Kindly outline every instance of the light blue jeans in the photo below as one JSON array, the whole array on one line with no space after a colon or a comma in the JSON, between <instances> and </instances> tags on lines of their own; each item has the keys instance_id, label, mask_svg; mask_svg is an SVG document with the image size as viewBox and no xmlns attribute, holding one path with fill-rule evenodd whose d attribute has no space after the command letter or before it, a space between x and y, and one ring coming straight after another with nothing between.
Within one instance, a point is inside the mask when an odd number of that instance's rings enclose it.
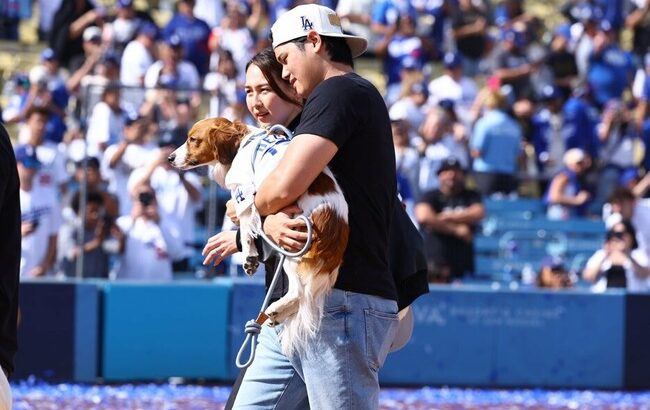
<instances>
[{"instance_id":1,"label":"light blue jeans","mask_svg":"<svg viewBox=\"0 0 650 410\"><path fill-rule=\"evenodd\" d=\"M379 404L378 370L382 367L397 329L397 302L379 297L333 289L325 303L325 313L318 335L307 349L287 358L282 352L278 336L282 326L274 328L263 326L258 341L256 357L246 373L234 404L234 409L311 409L352 410L377 409Z\"/></svg>"}]
</instances>

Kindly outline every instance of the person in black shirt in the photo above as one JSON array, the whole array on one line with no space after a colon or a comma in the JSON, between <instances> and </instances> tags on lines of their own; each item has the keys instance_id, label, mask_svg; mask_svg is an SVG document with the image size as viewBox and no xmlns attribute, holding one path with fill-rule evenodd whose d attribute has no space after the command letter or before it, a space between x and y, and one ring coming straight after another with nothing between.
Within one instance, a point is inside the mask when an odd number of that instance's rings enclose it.
<instances>
[{"instance_id":1,"label":"person in black shirt","mask_svg":"<svg viewBox=\"0 0 650 410\"><path fill-rule=\"evenodd\" d=\"M424 193L416 205L415 210L416 219L423 231L427 253L429 277L431 282L450 282L474 271L474 255L473 238L477 226L484 216L485 212L479 192L465 188L465 174L459 161L454 158L447 158L438 169L439 188Z\"/></svg>"},{"instance_id":2,"label":"person in black shirt","mask_svg":"<svg viewBox=\"0 0 650 410\"><path fill-rule=\"evenodd\" d=\"M396 201L396 171L389 116L381 95L373 85L353 72L353 58L363 53L368 46L365 38L343 35L338 15L326 7L310 4L296 7L282 15L271 28L272 42L277 60L283 65L283 77L291 83L298 96L306 99L295 135L278 166L259 187L255 202L260 214L267 215L264 226L266 232L269 223L290 225L297 222L281 211L303 194L325 167L329 166L341 187L349 208L349 241L336 283L325 301L324 314L315 337L309 340L304 349L287 356L281 350L282 325L273 328L263 327L259 339L257 354L242 383L234 408L332 408L377 409L379 396L378 370L383 364L397 329L397 289L389 267L388 252L389 228ZM292 252L300 249L306 241L306 233L298 228L270 231L273 240Z\"/></svg>"},{"instance_id":3,"label":"person in black shirt","mask_svg":"<svg viewBox=\"0 0 650 410\"><path fill-rule=\"evenodd\" d=\"M19 189L19 182L16 161L9 137L4 127L0 124L0 180L0 226L2 226L3 238L0 244L0 302L0 410L11 409L11 396L6 378L14 371L14 359L17 349L18 288L21 248L21 219Z\"/></svg>"}]
</instances>

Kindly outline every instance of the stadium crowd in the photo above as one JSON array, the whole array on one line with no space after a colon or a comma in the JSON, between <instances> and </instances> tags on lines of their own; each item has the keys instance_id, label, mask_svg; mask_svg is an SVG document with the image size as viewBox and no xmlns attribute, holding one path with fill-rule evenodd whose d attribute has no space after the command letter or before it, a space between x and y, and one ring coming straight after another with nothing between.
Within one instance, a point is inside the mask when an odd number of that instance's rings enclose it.
<instances>
[{"instance_id":1,"label":"stadium crowd","mask_svg":"<svg viewBox=\"0 0 650 410\"><path fill-rule=\"evenodd\" d=\"M546 204L548 219L605 218L609 229L603 250L587 263L585 279L598 283L615 265L630 271L637 290L648 289L650 241L650 205L645 198L650 186L650 119L650 0L567 0L561 9L562 21L554 25L529 12L525 0L335 0L318 2L338 11L343 29L371 40L366 59L381 63L386 105L392 122L400 194L414 221L419 224L430 252L432 278L448 283L473 271L472 241L485 212L481 200L488 197L536 196ZM112 7L104 7L91 0L40 1L39 38L46 44L38 65L15 73L4 88L9 101L2 109L2 122L16 126L15 149L21 183L23 250L20 276L75 275L77 257L83 253L83 276L171 280L173 273L191 270L198 213L205 208L207 177L203 174L173 170L166 161L173 148L182 144L193 122L208 115L255 122L246 109L245 65L256 52L269 45L268 30L275 17L301 2L284 0L177 0L164 24L129 0L116 0ZM3 2L14 6L0 9L3 39L17 40L19 14L31 0ZM544 262L540 278L560 270L558 261ZM547 282L568 283L551 275Z\"/></svg>"}]
</instances>

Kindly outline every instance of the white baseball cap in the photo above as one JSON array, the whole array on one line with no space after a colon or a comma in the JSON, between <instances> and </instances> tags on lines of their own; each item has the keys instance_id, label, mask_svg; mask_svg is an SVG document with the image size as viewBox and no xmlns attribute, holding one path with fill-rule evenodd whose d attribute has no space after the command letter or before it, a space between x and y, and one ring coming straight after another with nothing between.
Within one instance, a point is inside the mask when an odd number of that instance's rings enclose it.
<instances>
[{"instance_id":1,"label":"white baseball cap","mask_svg":"<svg viewBox=\"0 0 650 410\"><path fill-rule=\"evenodd\" d=\"M336 13L329 8L320 5L312 4L298 6L282 14L271 27L272 43L273 48L292 40L306 36L310 31L314 31L323 36L328 37L337 37L344 38L351 50L352 57L357 57L365 52L369 43L364 37L343 34L340 19Z\"/></svg>"}]
</instances>

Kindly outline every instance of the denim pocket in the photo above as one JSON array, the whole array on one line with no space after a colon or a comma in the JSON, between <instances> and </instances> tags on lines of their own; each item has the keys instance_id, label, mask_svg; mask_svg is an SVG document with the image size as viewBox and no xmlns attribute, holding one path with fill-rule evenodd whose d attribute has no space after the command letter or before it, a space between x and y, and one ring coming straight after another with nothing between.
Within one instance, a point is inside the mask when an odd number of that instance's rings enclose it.
<instances>
[{"instance_id":1,"label":"denim pocket","mask_svg":"<svg viewBox=\"0 0 650 410\"><path fill-rule=\"evenodd\" d=\"M378 371L383 365L397 330L398 318L396 313L383 312L371 309L364 309L366 337L366 353L368 365L375 371Z\"/></svg>"}]
</instances>

